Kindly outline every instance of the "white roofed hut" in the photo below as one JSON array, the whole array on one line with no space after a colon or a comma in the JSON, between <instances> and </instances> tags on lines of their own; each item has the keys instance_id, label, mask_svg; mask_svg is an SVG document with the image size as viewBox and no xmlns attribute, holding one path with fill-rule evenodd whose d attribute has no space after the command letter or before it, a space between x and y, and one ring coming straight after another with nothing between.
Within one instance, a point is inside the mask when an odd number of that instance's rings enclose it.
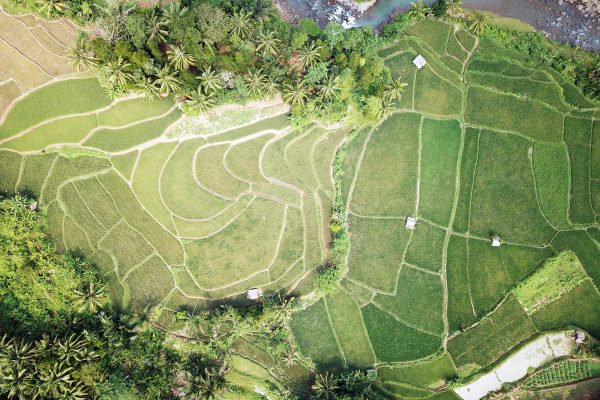
<instances>
[{"instance_id":1,"label":"white roofed hut","mask_svg":"<svg viewBox=\"0 0 600 400\"><path fill-rule=\"evenodd\" d=\"M259 299L262 295L262 293L260 289L256 288L252 288L247 291L247 298L251 300L255 300Z\"/></svg>"},{"instance_id":2,"label":"white roofed hut","mask_svg":"<svg viewBox=\"0 0 600 400\"><path fill-rule=\"evenodd\" d=\"M417 68L419 70L423 68L427 63L427 62L423 56L419 54L413 61L413 63Z\"/></svg>"},{"instance_id":3,"label":"white roofed hut","mask_svg":"<svg viewBox=\"0 0 600 400\"><path fill-rule=\"evenodd\" d=\"M491 242L492 247L499 247L501 244L501 240L499 236L496 235L492 237Z\"/></svg>"},{"instance_id":4,"label":"white roofed hut","mask_svg":"<svg viewBox=\"0 0 600 400\"><path fill-rule=\"evenodd\" d=\"M407 217L405 221L405 228L410 230L414 230L416 226L416 219L412 217Z\"/></svg>"}]
</instances>

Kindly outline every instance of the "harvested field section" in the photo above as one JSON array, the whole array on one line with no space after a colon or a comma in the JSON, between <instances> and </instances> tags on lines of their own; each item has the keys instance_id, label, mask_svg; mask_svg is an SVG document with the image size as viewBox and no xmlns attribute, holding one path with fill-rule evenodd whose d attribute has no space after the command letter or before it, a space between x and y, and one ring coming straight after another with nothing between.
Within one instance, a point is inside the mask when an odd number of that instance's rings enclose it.
<instances>
[{"instance_id":1,"label":"harvested field section","mask_svg":"<svg viewBox=\"0 0 600 400\"><path fill-rule=\"evenodd\" d=\"M388 216L404 217L413 214L415 209L416 193L418 174L420 114L393 114L384 121L373 131L359 169L354 189L351 198L350 210L361 215Z\"/></svg>"},{"instance_id":2,"label":"harvested field section","mask_svg":"<svg viewBox=\"0 0 600 400\"><path fill-rule=\"evenodd\" d=\"M587 273L592 279L597 287L600 287L600 248L598 248L590 237L585 231L578 230L576 231L572 231L560 232L552 242L552 247L557 251L561 251L570 250L574 251Z\"/></svg>"},{"instance_id":3,"label":"harvested field section","mask_svg":"<svg viewBox=\"0 0 600 400\"><path fill-rule=\"evenodd\" d=\"M22 92L18 84L13 80L8 80L0 83L0 119L11 103L22 94Z\"/></svg>"}]
</instances>

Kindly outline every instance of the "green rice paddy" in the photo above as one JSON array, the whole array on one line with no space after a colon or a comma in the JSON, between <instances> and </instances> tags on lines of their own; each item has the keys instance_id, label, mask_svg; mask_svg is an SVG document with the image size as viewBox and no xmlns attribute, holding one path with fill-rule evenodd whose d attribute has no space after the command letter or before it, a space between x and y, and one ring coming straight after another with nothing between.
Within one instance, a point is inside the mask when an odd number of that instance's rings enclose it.
<instances>
[{"instance_id":1,"label":"green rice paddy","mask_svg":"<svg viewBox=\"0 0 600 400\"><path fill-rule=\"evenodd\" d=\"M593 116L600 108L555 74L478 39L466 31L435 20L414 24L397 44L379 50L393 74L409 83L401 100L381 122L349 134L351 129L313 125L300 133L291 129L284 114L208 133L188 127L175 103L134 98L110 101L93 78L66 79L43 87L16 101L0 126L0 188L35 195L49 218L49 230L63 250L83 252L105 272L112 296L137 312L150 305L159 307L158 324L169 325L180 308L195 311L221 303L245 304L247 289L257 287L267 294L282 293L303 297L303 310L295 313L290 326L301 353L322 368L377 368L383 394L435 399L454 398L452 393L440 391L448 380L488 367L538 331L574 325L600 337L600 236L597 222L600 211L600 123ZM347 230L350 242L346 274L335 292L320 299L313 295L315 271L327 260L331 238L329 227L334 199L341 199L347 211ZM308 371L284 371L251 343L237 345L235 385L248 389L251 380L269 382L275 369L278 377L308 380ZM566 250L577 268L574 285L554 285L552 294L542 290L549 275L546 260ZM346 141L339 180L335 186L331 169L338 149ZM429 63L418 72L411 60L421 53ZM415 230L404 228L406 217L416 218ZM490 246L494 235L500 237L501 247Z\"/></svg>"}]
</instances>

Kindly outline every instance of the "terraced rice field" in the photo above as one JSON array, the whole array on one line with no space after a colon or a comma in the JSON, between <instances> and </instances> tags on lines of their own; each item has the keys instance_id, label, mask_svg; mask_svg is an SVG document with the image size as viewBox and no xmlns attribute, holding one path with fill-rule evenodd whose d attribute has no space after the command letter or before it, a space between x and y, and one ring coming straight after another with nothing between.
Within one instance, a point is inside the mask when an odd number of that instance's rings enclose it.
<instances>
[{"instance_id":1,"label":"terraced rice field","mask_svg":"<svg viewBox=\"0 0 600 400\"><path fill-rule=\"evenodd\" d=\"M408 86L396 107L382 122L358 134L348 145L341 184L347 211L350 240L348 271L336 293L306 308L291 323L301 349L320 365L357 367L378 364L384 392L401 396L427 398L438 392L439 384L453 375L466 376L497 361L515 346L542 330L571 324L584 327L597 336L600 319L600 241L585 229L595 232L600 209L595 208L595 168L600 130L600 109L546 67L525 62L520 57L486 42L482 43L467 32L440 22L429 21L413 25L404 39L379 51L395 77L401 76ZM562 290L561 295L528 315L511 291L555 253L573 249L585 272L574 288ZM417 71L411 60L420 53L428 62L425 68ZM406 217L417 218L416 230L404 229ZM429 366L441 357L450 361L446 368ZM501 247L491 247L491 237L500 236ZM421 367L430 373L424 381L419 374ZM391 373L402 366L402 374Z\"/></svg>"},{"instance_id":2,"label":"terraced rice field","mask_svg":"<svg viewBox=\"0 0 600 400\"><path fill-rule=\"evenodd\" d=\"M391 395L425 398L454 398L452 392L438 393L446 380L490 366L515 346L542 330L577 324L600 338L600 230L600 108L550 69L530 63L445 22L427 21L412 26L402 40L379 51L394 75L409 83L401 100L385 119L348 137L349 129L314 124L300 133L289 128L284 108L256 109L252 117L237 121L213 115L208 123L183 117L173 102L132 97L110 101L94 79L79 75L37 87L66 71L59 69L21 77L0 65L4 81L20 87L0 124L0 187L37 196L49 216L51 232L63 250L83 252L106 273L112 297L137 311L149 305L161 305L158 321L168 326L179 309L199 310L216 304L244 302L247 289L257 287L268 293L312 294L316 270L327 259L331 236L329 225L333 201L338 197L345 203L350 241L347 272L337 291L323 298L307 296L304 310L293 315L292 329L301 352L323 367L378 367L382 391ZM545 305L526 312L512 291L555 253L572 250L583 268L582 279ZM9 20L32 42L46 32L58 42L51 46L57 53L73 36L66 22L48 23L25 17ZM332 164L341 145L345 145L339 194L332 179ZM35 69L46 61L41 50L17 62ZM248 355L240 348L237 352L271 369L267 355ZM420 53L429 61L424 69L417 71L411 60ZM408 216L417 218L414 231L403 227ZM489 245L493 235L501 237L501 247ZM244 386L243 374L233 377Z\"/></svg>"},{"instance_id":3,"label":"terraced rice field","mask_svg":"<svg viewBox=\"0 0 600 400\"><path fill-rule=\"evenodd\" d=\"M74 42L78 29L73 23L64 18L54 21L46 21L32 15L27 15L15 17L8 14L0 6L0 122L8 107L15 99L27 92L59 77L64 78L65 74L70 74L74 72L71 68L65 56L66 51Z\"/></svg>"}]
</instances>

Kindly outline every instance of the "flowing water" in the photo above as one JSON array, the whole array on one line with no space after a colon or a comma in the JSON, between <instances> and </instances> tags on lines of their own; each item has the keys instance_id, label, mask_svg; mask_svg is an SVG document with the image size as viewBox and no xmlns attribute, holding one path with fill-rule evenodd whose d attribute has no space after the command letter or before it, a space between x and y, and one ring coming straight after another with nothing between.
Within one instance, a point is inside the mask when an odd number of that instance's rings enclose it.
<instances>
[{"instance_id":1,"label":"flowing water","mask_svg":"<svg viewBox=\"0 0 600 400\"><path fill-rule=\"evenodd\" d=\"M588 15L578 10L578 4L571 5L562 0L463 0L463 7L492 11L499 15L516 18L528 23L555 39L595 51L600 53L600 16ZM294 20L305 17L317 20L320 24L324 25L330 20L339 20L345 27L360 26L368 26L375 29L383 24L398 12L403 12L409 9L411 0L377 0L373 6L361 14L332 0L276 0L287 19ZM425 0L425 4L432 4L431 0Z\"/></svg>"}]
</instances>

